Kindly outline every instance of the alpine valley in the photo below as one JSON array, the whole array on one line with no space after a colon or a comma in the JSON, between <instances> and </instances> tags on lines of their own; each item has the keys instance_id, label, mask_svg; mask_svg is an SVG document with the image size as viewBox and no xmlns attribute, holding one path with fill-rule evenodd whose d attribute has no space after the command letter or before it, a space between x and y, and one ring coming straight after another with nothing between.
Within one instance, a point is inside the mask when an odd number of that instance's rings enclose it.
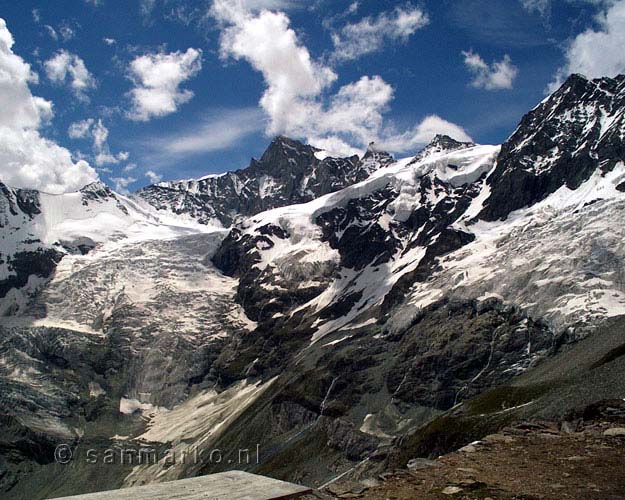
<instances>
[{"instance_id":1,"label":"alpine valley","mask_svg":"<svg viewBox=\"0 0 625 500\"><path fill-rule=\"evenodd\" d=\"M158 183L126 197L97 182L71 194L55 195L0 185L0 497L40 499L194 476L236 468L319 487L340 478L371 477L405 466L411 459L438 457L516 423L537 420L567 423L595 403L610 401L625 414L625 292L625 76L591 80L575 74L522 119L516 131L501 145L477 145L441 135L412 157L396 159L372 144L362 157L343 158L281 136L245 169L193 180ZM107 466L93 467L85 453L131 448L154 448L157 459L142 462L117 460ZM55 462L55 449L67 443L74 457L69 465ZM180 460L190 448L199 453L196 460ZM249 450L253 459L241 461L241 450Z\"/></svg>"}]
</instances>

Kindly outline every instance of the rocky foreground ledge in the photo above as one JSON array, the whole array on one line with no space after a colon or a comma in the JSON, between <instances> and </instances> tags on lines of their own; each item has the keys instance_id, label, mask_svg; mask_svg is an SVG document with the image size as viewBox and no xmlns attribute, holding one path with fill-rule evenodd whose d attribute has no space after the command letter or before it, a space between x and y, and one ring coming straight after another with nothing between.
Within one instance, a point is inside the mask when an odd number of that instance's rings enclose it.
<instances>
[{"instance_id":1,"label":"rocky foreground ledge","mask_svg":"<svg viewBox=\"0 0 625 500\"><path fill-rule=\"evenodd\" d=\"M357 498L365 500L428 500L432 499L531 500L625 500L625 401L615 400L593 405L580 414L570 414L563 422L524 422L506 428L496 434L489 435L454 452L434 459L416 458L409 461L407 469L390 471L373 478L334 482L321 491L324 498Z\"/></svg>"}]
</instances>

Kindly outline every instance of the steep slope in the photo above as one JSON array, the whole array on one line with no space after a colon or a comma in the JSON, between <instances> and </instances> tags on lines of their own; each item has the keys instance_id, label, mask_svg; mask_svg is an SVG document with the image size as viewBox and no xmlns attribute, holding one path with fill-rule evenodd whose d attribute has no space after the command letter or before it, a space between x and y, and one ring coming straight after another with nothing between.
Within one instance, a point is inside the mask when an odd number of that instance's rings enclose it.
<instances>
[{"instance_id":1,"label":"steep slope","mask_svg":"<svg viewBox=\"0 0 625 500\"><path fill-rule=\"evenodd\" d=\"M162 211L168 211L178 214L186 214L204 224L213 224L217 221L228 227L237 217L251 215L276 207L309 201L319 196L336 191L366 178L376 168L393 160L389 156L378 159L372 149L361 159L356 156L345 158L335 158L317 148L280 136L273 140L259 160L252 159L249 166L244 169L194 180L159 183L140 190L136 195Z\"/></svg>"},{"instance_id":2,"label":"steep slope","mask_svg":"<svg viewBox=\"0 0 625 500\"><path fill-rule=\"evenodd\" d=\"M497 168L490 177L488 182L491 192L480 215L482 219L490 221L506 217L510 212L540 201L564 185L573 191L597 172L608 173L625 160L625 75L609 78L589 80L580 75L572 75L558 90L524 117L516 131L503 145Z\"/></svg>"}]
</instances>

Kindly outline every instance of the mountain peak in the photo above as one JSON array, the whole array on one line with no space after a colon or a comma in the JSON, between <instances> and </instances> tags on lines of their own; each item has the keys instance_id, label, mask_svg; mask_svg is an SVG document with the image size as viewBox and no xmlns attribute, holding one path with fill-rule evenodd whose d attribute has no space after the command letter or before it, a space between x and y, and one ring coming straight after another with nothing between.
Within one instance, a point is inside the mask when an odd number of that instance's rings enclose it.
<instances>
[{"instance_id":1,"label":"mountain peak","mask_svg":"<svg viewBox=\"0 0 625 500\"><path fill-rule=\"evenodd\" d=\"M367 166L367 170L371 173L374 169L380 168L394 162L395 161L392 155L384 150L378 147L375 142L370 142L367 149L365 154L362 159L362 163ZM375 168L372 167L376 164Z\"/></svg>"},{"instance_id":2,"label":"mountain peak","mask_svg":"<svg viewBox=\"0 0 625 500\"><path fill-rule=\"evenodd\" d=\"M435 153L439 153L447 151L452 151L460 149L464 149L475 146L475 144L471 142L464 142L458 141L447 135L443 134L436 134L429 144L416 154L411 163L414 163L422 160L428 156Z\"/></svg>"},{"instance_id":3,"label":"mountain peak","mask_svg":"<svg viewBox=\"0 0 625 500\"><path fill-rule=\"evenodd\" d=\"M474 146L475 144L471 142L464 142L458 141L447 135L443 134L437 134L432 140L427 147L434 148L438 148L441 150L452 150Z\"/></svg>"},{"instance_id":4,"label":"mountain peak","mask_svg":"<svg viewBox=\"0 0 625 500\"><path fill-rule=\"evenodd\" d=\"M317 149L298 140L281 135L279 135L273 138L266 150L261 157L261 161L267 155L277 151L281 151L289 154L289 152L297 151L310 150L317 151Z\"/></svg>"},{"instance_id":5,"label":"mountain peak","mask_svg":"<svg viewBox=\"0 0 625 500\"><path fill-rule=\"evenodd\" d=\"M517 129L502 146L497 162L497 167L488 181L492 191L480 215L485 220L503 219L512 211L531 205L543 199L564 185L571 190L576 189L598 170L604 175L624 159L622 130L625 126L625 118L622 113L625 102L625 76L607 77L590 80L580 74L572 74L562 86L523 117Z\"/></svg>"}]
</instances>

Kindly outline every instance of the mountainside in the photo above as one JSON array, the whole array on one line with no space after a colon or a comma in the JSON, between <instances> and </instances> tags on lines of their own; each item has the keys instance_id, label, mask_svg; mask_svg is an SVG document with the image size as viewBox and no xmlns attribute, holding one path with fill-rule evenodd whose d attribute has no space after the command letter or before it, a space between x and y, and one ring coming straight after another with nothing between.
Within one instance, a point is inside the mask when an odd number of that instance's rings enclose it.
<instances>
[{"instance_id":1,"label":"mountainside","mask_svg":"<svg viewBox=\"0 0 625 500\"><path fill-rule=\"evenodd\" d=\"M489 178L490 195L481 214L481 219L488 220L504 218L512 211L538 202L564 185L573 190L589 179L595 172L608 173L625 160L624 138L625 134L625 76L588 80L580 75L572 75L557 91L524 117L516 131L503 145L497 168ZM625 189L625 184L619 184L619 190Z\"/></svg>"},{"instance_id":2,"label":"mountainside","mask_svg":"<svg viewBox=\"0 0 625 500\"><path fill-rule=\"evenodd\" d=\"M279 136L247 169L208 178L149 186L129 199L98 185L61 197L3 187L0 209L4 298L0 337L0 426L0 489L7 498L40 498L173 479L236 467L316 486L336 480L405 466L409 458L441 455L523 418L564 419L601 399L622 399L625 395L622 329L625 312L625 171L624 142L625 76L588 81L576 74L528 114L502 146L475 145L439 135L415 156L397 160L371 146L363 158L332 158L312 147ZM103 472L84 460L85 450L150 446L162 453L155 462L117 464ZM54 447L61 442L71 444L75 457L71 467L54 464ZM198 461L169 463L164 452L185 453L191 446L204 453ZM240 463L240 449L260 449L259 463ZM219 463L206 458L216 448L222 453Z\"/></svg>"},{"instance_id":3,"label":"mountainside","mask_svg":"<svg viewBox=\"0 0 625 500\"><path fill-rule=\"evenodd\" d=\"M140 190L137 195L158 209L180 214L186 214L204 224L220 222L225 226L230 225L237 217L251 215L273 208L308 201L325 194L337 191L351 184L365 179L372 171L393 161L389 155L380 155L371 150L361 159L356 156L345 158L335 158L314 147L281 136L275 138L259 160L253 158L246 169L219 175L212 175L196 180L159 183Z\"/></svg>"}]
</instances>

